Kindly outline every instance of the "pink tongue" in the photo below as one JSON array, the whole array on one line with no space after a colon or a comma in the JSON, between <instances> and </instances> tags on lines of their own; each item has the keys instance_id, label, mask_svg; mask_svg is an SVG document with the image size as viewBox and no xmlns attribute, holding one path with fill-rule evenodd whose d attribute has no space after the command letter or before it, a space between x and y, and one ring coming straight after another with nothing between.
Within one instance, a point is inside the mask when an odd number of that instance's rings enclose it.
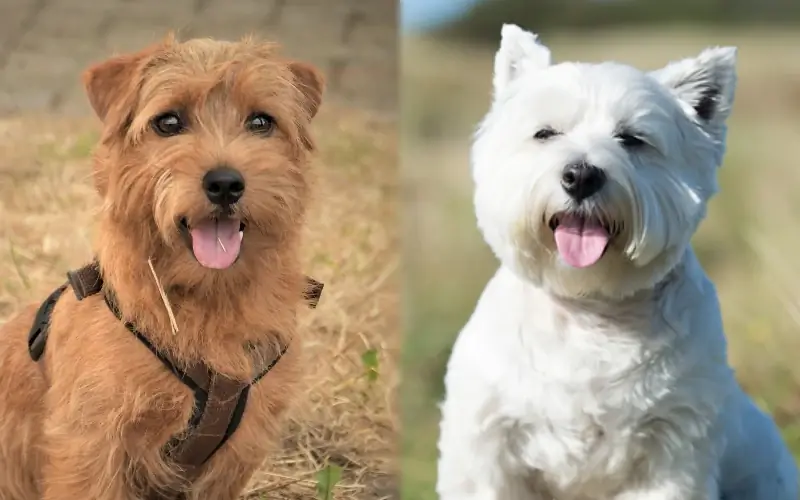
<instances>
[{"instance_id":1,"label":"pink tongue","mask_svg":"<svg viewBox=\"0 0 800 500\"><path fill-rule=\"evenodd\" d=\"M561 257L571 266L579 268L591 266L601 258L609 242L609 233L597 221L589 220L576 216L565 216L560 221L555 231L556 244Z\"/></svg>"},{"instance_id":2,"label":"pink tongue","mask_svg":"<svg viewBox=\"0 0 800 500\"><path fill-rule=\"evenodd\" d=\"M200 264L208 268L217 269L224 269L230 267L235 261L239 254L241 246L241 241L239 232L240 222L234 219L225 218L220 220L208 219L191 228L192 243L194 256Z\"/></svg>"}]
</instances>

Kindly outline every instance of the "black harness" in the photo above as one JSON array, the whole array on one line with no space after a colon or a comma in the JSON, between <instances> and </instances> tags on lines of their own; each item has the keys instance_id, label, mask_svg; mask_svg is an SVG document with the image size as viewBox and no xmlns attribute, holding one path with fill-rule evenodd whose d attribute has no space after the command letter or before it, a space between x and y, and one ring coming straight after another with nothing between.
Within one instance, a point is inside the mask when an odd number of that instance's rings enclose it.
<instances>
[{"instance_id":1,"label":"black harness","mask_svg":"<svg viewBox=\"0 0 800 500\"><path fill-rule=\"evenodd\" d=\"M124 322L127 329L170 371L193 392L195 401L194 408L186 431L172 438L166 446L165 452L184 472L184 478L190 482L199 475L202 467L230 438L239 426L247 404L249 389L271 371L288 349L288 344L280 345L276 354L248 381L236 381L217 374L202 363L191 364L182 369L165 353L157 349L144 334L129 322ZM28 337L28 347L31 358L38 363L45 350L51 316L56 303L67 288L71 287L79 300L102 292L109 309L120 321L124 321L111 291L104 285L98 263L94 262L84 267L68 273L68 281L52 292L39 307ZM324 285L308 277L304 296L310 308L316 307ZM176 498L153 492L148 498Z\"/></svg>"}]
</instances>

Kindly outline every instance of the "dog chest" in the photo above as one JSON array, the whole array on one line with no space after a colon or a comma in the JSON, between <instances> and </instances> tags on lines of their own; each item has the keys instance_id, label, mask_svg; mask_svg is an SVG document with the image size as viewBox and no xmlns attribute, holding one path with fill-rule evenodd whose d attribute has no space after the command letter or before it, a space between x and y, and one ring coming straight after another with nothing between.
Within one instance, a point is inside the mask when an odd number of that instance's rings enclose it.
<instances>
[{"instance_id":1,"label":"dog chest","mask_svg":"<svg viewBox=\"0 0 800 500\"><path fill-rule=\"evenodd\" d=\"M634 386L617 387L606 377L590 377L566 380L536 372L531 374L526 398L518 394L505 405L508 412L504 446L500 448L505 450L507 460L524 475L538 476L538 483L548 484L548 489L565 493L586 489L591 484L595 489L601 484L606 487L620 479L630 470L631 460L636 454L635 428L642 415L636 404L627 399L635 392Z\"/></svg>"},{"instance_id":2,"label":"dog chest","mask_svg":"<svg viewBox=\"0 0 800 500\"><path fill-rule=\"evenodd\" d=\"M498 420L504 422L504 460L521 473L536 478L532 483L542 485L566 498L581 498L581 491L614 487L628 474L637 455L636 429L654 403L643 399L642 394L660 394L667 379L644 377L642 370L659 348L657 344L650 345L636 329L637 322L604 324L588 321L576 321L539 294L516 294L516 304L497 301L498 311L487 308L477 312L483 319L474 323L483 326L484 335L485 349L494 349L502 363L492 363L498 371L493 376L502 401L498 406L505 414Z\"/></svg>"},{"instance_id":3,"label":"dog chest","mask_svg":"<svg viewBox=\"0 0 800 500\"><path fill-rule=\"evenodd\" d=\"M210 459L225 445L240 426L250 399L251 388L255 387L285 355L289 347L288 343L277 342L275 346L270 346L275 353L270 356L262 356L257 344L243 346L253 358L254 373L251 379L237 380L218 374L202 361L180 362L172 358L169 353L157 348L144 333L138 330L133 323L125 321L119 309L113 290L105 284L97 261L68 274L69 281L54 291L39 308L28 336L29 354L34 362L40 362L45 349L53 310L57 301L66 290L71 287L79 301L94 295L101 295L109 310L142 345L194 395L193 410L185 430L173 436L162 451L177 468L185 483L190 483L196 480L203 474ZM308 286L304 296L310 307L315 307L323 285L308 277ZM174 493L178 493L184 487L176 483ZM163 498L152 490L153 495L146 498Z\"/></svg>"}]
</instances>

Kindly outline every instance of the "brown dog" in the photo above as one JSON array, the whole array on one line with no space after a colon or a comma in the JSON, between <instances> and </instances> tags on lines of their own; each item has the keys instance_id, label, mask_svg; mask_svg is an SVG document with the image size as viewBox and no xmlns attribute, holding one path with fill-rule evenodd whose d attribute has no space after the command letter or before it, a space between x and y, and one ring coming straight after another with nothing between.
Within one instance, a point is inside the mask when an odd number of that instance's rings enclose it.
<instances>
[{"instance_id":1,"label":"brown dog","mask_svg":"<svg viewBox=\"0 0 800 500\"><path fill-rule=\"evenodd\" d=\"M0 335L0 500L67 500L169 498L228 500L238 497L280 433L280 416L298 391L300 342L293 336L306 282L299 264L298 247L309 191L308 165L313 146L308 127L321 101L323 78L312 66L280 57L275 46L250 40L234 43L198 39L182 42L170 39L137 53L115 57L88 69L83 77L89 100L105 127L94 158L94 180L102 201L95 249L97 265L75 273L62 296L57 293L36 322L34 306L4 325ZM26 338L34 325L40 325L39 350L45 350L38 362L30 356Z\"/></svg>"}]
</instances>

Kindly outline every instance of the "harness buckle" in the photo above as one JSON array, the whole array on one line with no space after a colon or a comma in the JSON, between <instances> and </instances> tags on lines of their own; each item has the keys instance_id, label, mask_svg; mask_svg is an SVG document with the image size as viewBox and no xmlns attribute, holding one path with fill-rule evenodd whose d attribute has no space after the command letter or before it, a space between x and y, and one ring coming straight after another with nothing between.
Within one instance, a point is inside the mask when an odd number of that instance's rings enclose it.
<instances>
[{"instance_id":1,"label":"harness buckle","mask_svg":"<svg viewBox=\"0 0 800 500\"><path fill-rule=\"evenodd\" d=\"M103 283L100 274L99 266L95 262L82 268L67 272L68 283L72 288L76 296L79 301L84 299L99 292L102 288Z\"/></svg>"}]
</instances>

